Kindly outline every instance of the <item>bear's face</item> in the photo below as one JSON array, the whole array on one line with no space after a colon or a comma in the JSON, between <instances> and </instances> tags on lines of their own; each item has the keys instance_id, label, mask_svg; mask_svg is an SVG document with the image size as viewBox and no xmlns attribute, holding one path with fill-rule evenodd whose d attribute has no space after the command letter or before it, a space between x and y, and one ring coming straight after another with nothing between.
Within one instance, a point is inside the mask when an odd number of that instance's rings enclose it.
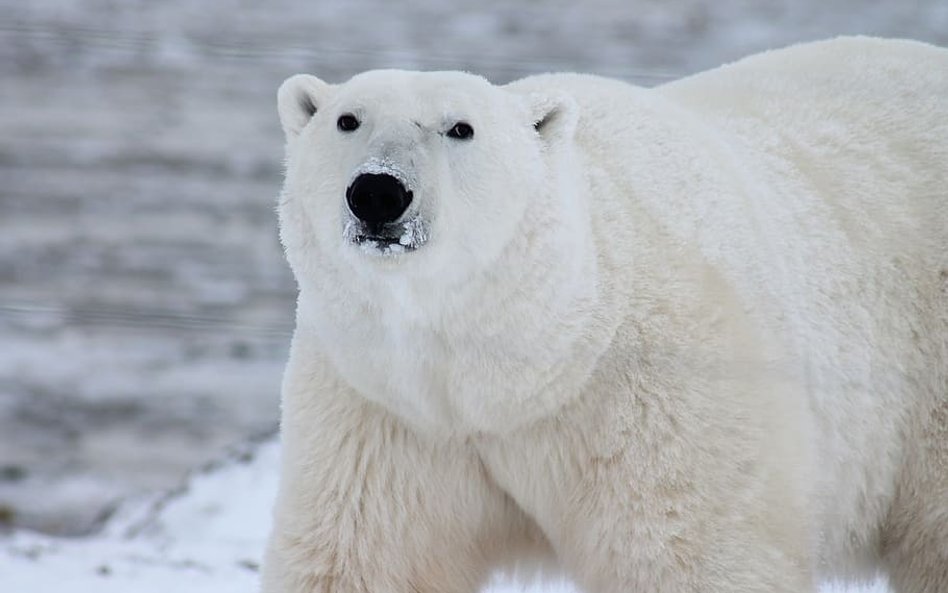
<instances>
[{"instance_id":1,"label":"bear's face","mask_svg":"<svg viewBox=\"0 0 948 593\"><path fill-rule=\"evenodd\" d=\"M448 280L462 269L465 276L486 268L523 228L522 219L529 203L552 190L545 156L568 126L563 99L516 95L473 75L451 72L433 73L374 71L359 75L343 85L329 85L309 75L292 76L279 90L279 111L287 139L287 174L283 197L284 237L293 263L295 244L370 275L395 268L400 273Z\"/></svg>"},{"instance_id":2,"label":"bear's face","mask_svg":"<svg viewBox=\"0 0 948 593\"><path fill-rule=\"evenodd\" d=\"M281 238L300 287L297 334L315 338L342 378L363 395L421 426L492 427L523 420L511 407L530 399L549 371L552 359L569 354L576 337L572 317L585 308L586 293L595 283L587 275L592 255L583 231L582 201L572 194L582 167L571 157L576 108L572 98L557 93L519 94L469 74L375 71L334 86L307 75L293 76L282 85L278 98L281 121L287 137L287 173L280 205ZM484 373L484 369L517 364L515 373ZM523 405L538 414L541 405Z\"/></svg>"}]
</instances>

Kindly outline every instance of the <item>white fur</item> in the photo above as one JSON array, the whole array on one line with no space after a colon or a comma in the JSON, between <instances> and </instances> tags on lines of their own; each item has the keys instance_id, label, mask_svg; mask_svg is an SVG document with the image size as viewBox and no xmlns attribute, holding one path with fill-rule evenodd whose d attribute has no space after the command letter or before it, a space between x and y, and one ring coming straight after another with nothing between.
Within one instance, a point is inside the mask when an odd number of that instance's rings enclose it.
<instances>
[{"instance_id":1,"label":"white fur","mask_svg":"<svg viewBox=\"0 0 948 593\"><path fill-rule=\"evenodd\" d=\"M948 592L948 51L913 42L841 39L775 51L651 90L586 75L544 75L497 87L468 74L377 71L334 87L307 75L290 78L279 91L279 111L287 139L287 178L280 204L281 235L300 288L297 322L283 393L283 478L263 580L265 593L388 591L456 593L476 591L493 567L531 558L553 560L589 592L813 592L820 577L868 578L878 568L888 569L897 593ZM425 233L414 252L353 245L344 191L357 172L395 174L416 196L405 217ZM454 140L443 133L459 120L474 126L472 140ZM357 131L339 132L335 120L345 112L361 119Z\"/></svg>"}]
</instances>

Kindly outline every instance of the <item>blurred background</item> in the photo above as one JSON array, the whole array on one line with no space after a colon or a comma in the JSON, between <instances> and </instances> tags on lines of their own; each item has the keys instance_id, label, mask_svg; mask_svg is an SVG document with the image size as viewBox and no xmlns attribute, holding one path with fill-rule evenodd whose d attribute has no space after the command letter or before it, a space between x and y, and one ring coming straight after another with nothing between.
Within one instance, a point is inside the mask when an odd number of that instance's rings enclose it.
<instances>
[{"instance_id":1,"label":"blurred background","mask_svg":"<svg viewBox=\"0 0 948 593\"><path fill-rule=\"evenodd\" d=\"M93 532L118 501L130 495L173 487L193 468L221 456L226 447L276 431L280 377L292 326L295 290L277 239L274 208L281 178L282 138L275 112L275 90L286 76L305 71L335 82L371 68L465 69L501 83L536 72L567 70L597 73L651 86L769 48L846 33L907 37L948 45L948 0L715 0L480 0L476 2L361 0L310 1L184 0L0 0L0 535L17 527L71 536Z\"/></svg>"}]
</instances>

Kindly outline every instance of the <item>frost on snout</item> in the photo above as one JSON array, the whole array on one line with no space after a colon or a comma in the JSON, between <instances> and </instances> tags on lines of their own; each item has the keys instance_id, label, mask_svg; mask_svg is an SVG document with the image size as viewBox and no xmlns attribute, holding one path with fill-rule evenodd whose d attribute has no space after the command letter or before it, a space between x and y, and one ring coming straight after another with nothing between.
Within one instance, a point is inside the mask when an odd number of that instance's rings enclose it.
<instances>
[{"instance_id":1,"label":"frost on snout","mask_svg":"<svg viewBox=\"0 0 948 593\"><path fill-rule=\"evenodd\" d=\"M347 188L345 197L346 213L343 234L344 239L349 243L360 246L367 253L390 255L412 251L423 245L428 239L427 225L421 217L414 199L414 179L406 171L390 161L379 159L371 159L355 170Z\"/></svg>"}]
</instances>

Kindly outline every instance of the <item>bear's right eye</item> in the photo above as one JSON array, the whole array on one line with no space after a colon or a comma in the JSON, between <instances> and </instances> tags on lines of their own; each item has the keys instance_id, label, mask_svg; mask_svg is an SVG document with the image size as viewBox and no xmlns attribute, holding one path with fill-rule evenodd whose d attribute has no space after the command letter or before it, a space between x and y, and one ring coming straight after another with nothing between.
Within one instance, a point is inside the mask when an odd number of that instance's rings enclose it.
<instances>
[{"instance_id":1,"label":"bear's right eye","mask_svg":"<svg viewBox=\"0 0 948 593\"><path fill-rule=\"evenodd\" d=\"M347 113L340 116L337 121L337 127L340 131L349 132L356 130L360 125L359 121L352 113Z\"/></svg>"},{"instance_id":2,"label":"bear's right eye","mask_svg":"<svg viewBox=\"0 0 948 593\"><path fill-rule=\"evenodd\" d=\"M460 140L468 140L473 137L474 131L471 125L462 121L456 123L447 133L448 137Z\"/></svg>"}]
</instances>

